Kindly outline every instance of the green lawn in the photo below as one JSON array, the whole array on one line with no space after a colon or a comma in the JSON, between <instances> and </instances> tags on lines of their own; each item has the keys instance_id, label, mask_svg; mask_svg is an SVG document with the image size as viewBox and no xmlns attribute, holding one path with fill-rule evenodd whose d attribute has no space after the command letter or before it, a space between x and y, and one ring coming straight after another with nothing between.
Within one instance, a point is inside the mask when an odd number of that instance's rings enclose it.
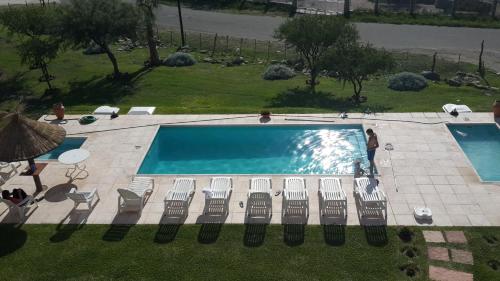
<instances>
[{"instance_id":1,"label":"green lawn","mask_svg":"<svg viewBox=\"0 0 500 281\"><path fill-rule=\"evenodd\" d=\"M147 56L146 49L139 49L132 52L117 52L121 70L130 73L133 78L129 83L117 82L106 79L106 75L111 73L111 65L105 55L86 56L79 50L68 50L50 64L49 71L57 77L52 83L61 90L59 94L43 96L46 85L37 81L41 73L37 70L29 71L26 66L21 66L12 43L5 33L0 33L0 68L4 73L0 79L0 109L12 109L23 95L29 113L35 115L49 112L53 103L62 101L70 113L84 114L89 113L96 107L103 104L118 105L125 113L130 106L152 105L157 107L157 113L165 114L176 113L257 113L265 107L276 113L302 113L347 111L352 112L361 112L368 108L376 112L441 111L441 106L446 103L466 103L475 111L490 111L493 101L500 98L499 92L488 93L468 87L454 88L447 86L444 82L432 84L422 92L396 92L386 88L388 75L377 77L366 83L363 94L368 96L369 101L358 106L347 100L352 94L351 87L330 78L321 78L317 94L311 94L306 91L305 84L306 77L302 74L289 81L266 81L260 78L267 65L254 63L238 67L224 67L219 64L199 63L193 67L179 68L160 67L148 72L142 70L142 65ZM397 71L407 70L416 72L430 68L431 59L426 56L399 54ZM473 70L474 66L439 60L437 70L445 77L450 77L459 69ZM492 85L500 86L500 77L490 73L488 79ZM166 57L173 49L161 49L161 57ZM200 61L206 56L199 53L193 53Z\"/></svg>"},{"instance_id":2,"label":"green lawn","mask_svg":"<svg viewBox=\"0 0 500 281\"><path fill-rule=\"evenodd\" d=\"M25 225L20 229L0 224L1 238L0 263L3 277L8 276L10 280L217 280L383 280L389 281L418 280L427 280L425 248L419 231L413 243L421 254L412 260L399 252L406 245L398 238L396 228L371 228L330 226L326 227L293 225L289 226L274 225L266 226L224 225L212 224L208 225L159 226L155 225L124 226L86 225L76 231L73 226L65 226L59 231L56 225ZM410 279L398 268L412 261L422 269L418 278Z\"/></svg>"}]
</instances>

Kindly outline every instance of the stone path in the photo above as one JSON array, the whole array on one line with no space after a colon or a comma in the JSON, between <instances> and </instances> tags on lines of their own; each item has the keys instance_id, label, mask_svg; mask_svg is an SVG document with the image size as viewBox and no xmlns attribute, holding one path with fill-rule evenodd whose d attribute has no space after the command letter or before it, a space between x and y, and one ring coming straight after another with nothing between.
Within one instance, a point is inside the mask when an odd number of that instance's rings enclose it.
<instances>
[{"instance_id":1,"label":"stone path","mask_svg":"<svg viewBox=\"0 0 500 281\"><path fill-rule=\"evenodd\" d=\"M435 261L450 262L472 265L473 263L473 256L470 251L452 248L450 244L458 244L467 245L467 240L463 231L445 231L444 234L440 231L423 231L424 238L427 244L432 245L428 247L428 258ZM431 265L429 267L429 277L431 280L442 281L473 281L473 274ZM437 246L432 244L438 243L441 245Z\"/></svg>"}]
</instances>

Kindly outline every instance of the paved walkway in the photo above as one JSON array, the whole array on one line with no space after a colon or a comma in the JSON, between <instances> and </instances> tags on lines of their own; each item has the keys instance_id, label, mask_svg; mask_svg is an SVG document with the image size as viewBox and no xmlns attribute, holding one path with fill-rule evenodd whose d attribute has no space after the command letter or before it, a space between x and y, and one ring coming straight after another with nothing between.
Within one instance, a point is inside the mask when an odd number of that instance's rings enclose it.
<instances>
[{"instance_id":1,"label":"paved walkway","mask_svg":"<svg viewBox=\"0 0 500 281\"><path fill-rule=\"evenodd\" d=\"M482 184L465 156L443 123L433 125L407 122L493 122L492 114L488 113L474 113L469 116L470 121L464 121L464 117L454 118L442 113L389 113L363 118L362 114L350 114L349 120L331 119L336 124L361 124L366 128L371 126L379 135L381 144L392 143L395 149L390 153L380 149L376 159L380 177L380 184L387 194L389 200L387 223L391 225L417 225L412 213L414 207L426 205L432 209L434 216L432 225L447 226L479 226L500 225L500 215L497 207L500 200L500 184ZM124 115L115 120L101 118L94 124L83 126L76 121L79 116L66 116L71 120L63 126L71 136L80 135L89 137L82 147L90 151L91 155L86 162L90 175L87 179L69 182L65 175L67 167L52 160L41 176L42 182L50 188L39 196L46 196L28 219L26 223L43 223L76 222L86 219L88 223L159 223L164 209L163 199L176 176L155 176L156 187L145 208L143 215L139 218L133 215L117 216L117 188L126 187L138 169L155 135L159 123L170 123L191 121L195 124L245 124L260 125L258 116L232 115L174 115L128 116ZM234 189L229 206L229 216L222 218L225 223L245 223L245 208L240 208L239 201L246 203L249 175L234 175ZM81 211L72 211L73 203L64 196L72 186L82 190L98 189L101 199L91 214ZM197 181L197 191L191 204L185 224L203 222L204 195L201 191L209 182L209 176L194 176ZM305 176L310 196L310 215L306 223L320 224L318 193L318 176ZM335 117L335 114L293 115L294 122L285 116L274 116L270 124L324 124L325 117ZM358 209L354 200L351 176L342 176L343 185L348 197L348 217L346 223L350 225L365 223L358 215ZM2 188L22 187L30 193L35 191L30 177L13 176ZM282 196L273 197L273 216L270 223L282 223L281 214ZM274 192L281 189L284 176L272 175ZM3 203L0 207L0 222L11 222L15 217L8 216ZM386 121L382 119L401 120L397 121ZM227 117L243 117L233 119ZM220 119L212 121L201 120Z\"/></svg>"}]
</instances>

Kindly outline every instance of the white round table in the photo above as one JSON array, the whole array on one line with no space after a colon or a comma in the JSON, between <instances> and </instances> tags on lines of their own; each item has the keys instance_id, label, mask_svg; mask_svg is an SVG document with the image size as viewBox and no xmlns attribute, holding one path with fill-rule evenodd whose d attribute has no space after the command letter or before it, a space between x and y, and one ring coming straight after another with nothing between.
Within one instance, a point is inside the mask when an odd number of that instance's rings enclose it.
<instances>
[{"instance_id":1,"label":"white round table","mask_svg":"<svg viewBox=\"0 0 500 281\"><path fill-rule=\"evenodd\" d=\"M66 176L76 180L81 173L87 174L81 179L88 177L89 174L84 163L82 166L80 163L86 160L90 155L89 151L82 149L73 149L63 153L58 157L58 161L63 164L74 165L74 167L67 170ZM76 172L76 174L73 178L73 176Z\"/></svg>"}]
</instances>

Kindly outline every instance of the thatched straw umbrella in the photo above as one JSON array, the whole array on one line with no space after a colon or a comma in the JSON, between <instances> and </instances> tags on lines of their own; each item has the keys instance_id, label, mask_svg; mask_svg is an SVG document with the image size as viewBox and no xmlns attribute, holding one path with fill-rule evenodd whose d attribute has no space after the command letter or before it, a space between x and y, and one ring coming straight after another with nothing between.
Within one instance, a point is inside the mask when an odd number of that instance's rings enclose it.
<instances>
[{"instance_id":1,"label":"thatched straw umbrella","mask_svg":"<svg viewBox=\"0 0 500 281\"><path fill-rule=\"evenodd\" d=\"M66 134L64 128L46 123L35 121L23 116L19 112L7 113L4 112L0 114L0 161L5 162L11 162L28 160L31 168L35 164L33 159L56 148L64 141ZM37 187L37 191L41 191L41 184L38 178L34 177Z\"/></svg>"}]
</instances>

